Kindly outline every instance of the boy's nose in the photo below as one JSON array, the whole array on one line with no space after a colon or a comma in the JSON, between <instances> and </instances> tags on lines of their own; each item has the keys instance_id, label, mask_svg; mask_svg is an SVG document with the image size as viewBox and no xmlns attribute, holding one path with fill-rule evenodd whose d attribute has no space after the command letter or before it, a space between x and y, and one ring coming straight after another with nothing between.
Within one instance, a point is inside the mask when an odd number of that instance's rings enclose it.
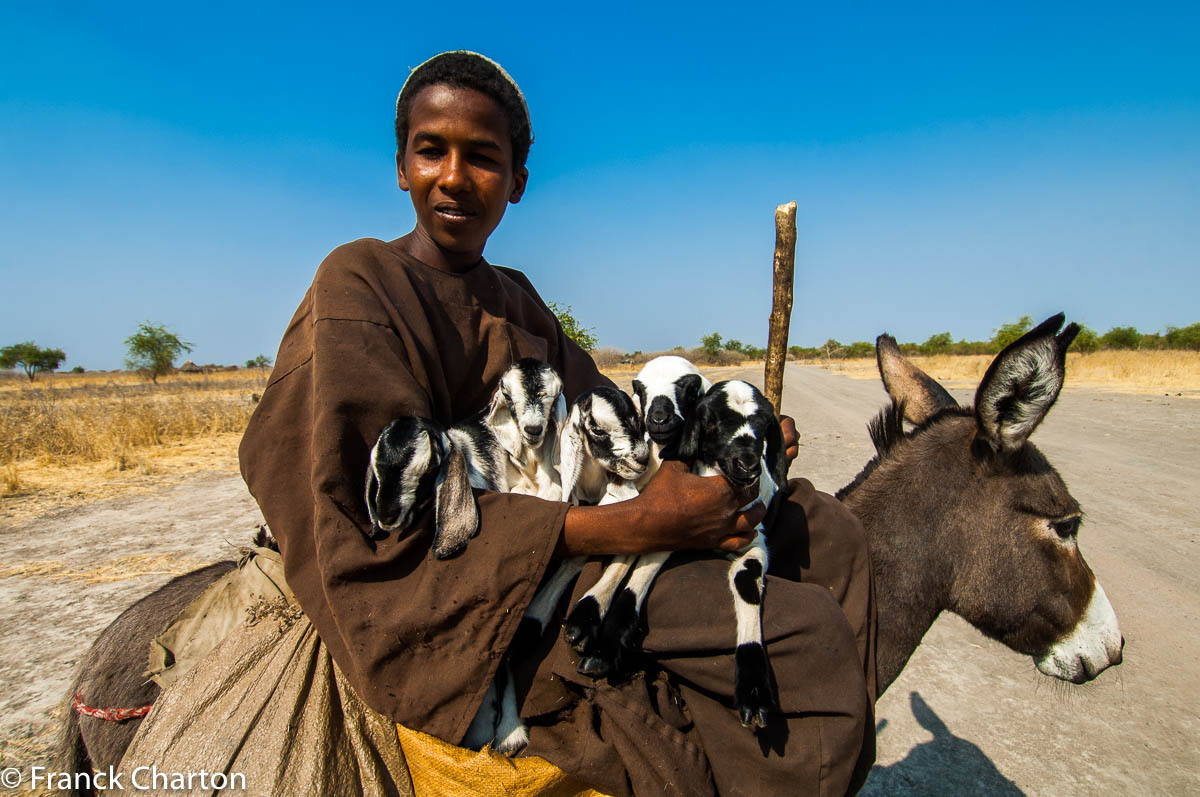
<instances>
[{"instance_id":1,"label":"boy's nose","mask_svg":"<svg viewBox=\"0 0 1200 797\"><path fill-rule=\"evenodd\" d=\"M458 192L464 190L470 183L464 156L451 151L445 159L440 181L442 189L448 192Z\"/></svg>"}]
</instances>

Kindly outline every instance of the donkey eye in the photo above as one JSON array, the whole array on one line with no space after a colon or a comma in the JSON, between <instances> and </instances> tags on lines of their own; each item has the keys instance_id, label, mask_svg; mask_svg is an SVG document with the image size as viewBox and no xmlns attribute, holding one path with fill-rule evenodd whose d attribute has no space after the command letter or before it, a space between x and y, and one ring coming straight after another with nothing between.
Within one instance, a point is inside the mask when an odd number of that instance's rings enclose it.
<instances>
[{"instance_id":1,"label":"donkey eye","mask_svg":"<svg viewBox=\"0 0 1200 797\"><path fill-rule=\"evenodd\" d=\"M1065 540L1073 538L1077 535L1080 524L1080 518L1076 517L1064 519L1063 520L1051 521L1051 525L1060 538Z\"/></svg>"}]
</instances>

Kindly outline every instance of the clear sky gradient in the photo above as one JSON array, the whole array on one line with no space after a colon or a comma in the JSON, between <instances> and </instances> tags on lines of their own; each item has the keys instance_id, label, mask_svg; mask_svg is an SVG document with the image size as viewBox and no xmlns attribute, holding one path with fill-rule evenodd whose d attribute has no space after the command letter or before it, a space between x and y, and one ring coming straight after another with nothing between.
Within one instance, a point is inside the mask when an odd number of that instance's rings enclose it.
<instances>
[{"instance_id":1,"label":"clear sky gradient","mask_svg":"<svg viewBox=\"0 0 1200 797\"><path fill-rule=\"evenodd\" d=\"M569 305L605 346L646 350L695 345L708 332L765 345L776 204L795 199L800 207L792 344L870 340L883 331L918 342L939 331L981 340L1004 322L1061 311L1101 332L1120 324L1151 332L1200 320L1200 6L1088 3L1047 13L1044 4L789 4L662 4L649 11L604 5L564 11L563 4L366 4L345 12L323 5L36 3L3 2L0 47L0 346L27 339L67 350L67 367L120 368L124 340L142 319L164 324L194 344L195 362L240 363L262 352L270 356L324 254L349 239L399 237L414 225L411 204L394 183L394 98L409 69L440 50L468 47L499 59L527 92L535 133L526 198L511 208L485 253L492 262L523 269L546 299Z\"/></svg>"}]
</instances>

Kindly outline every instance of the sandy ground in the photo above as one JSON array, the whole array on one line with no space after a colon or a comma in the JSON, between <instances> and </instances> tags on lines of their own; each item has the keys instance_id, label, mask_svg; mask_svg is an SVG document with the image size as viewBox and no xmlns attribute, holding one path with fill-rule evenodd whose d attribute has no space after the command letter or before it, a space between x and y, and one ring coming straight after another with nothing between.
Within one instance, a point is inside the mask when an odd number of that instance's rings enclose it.
<instances>
[{"instance_id":1,"label":"sandy ground","mask_svg":"<svg viewBox=\"0 0 1200 797\"><path fill-rule=\"evenodd\" d=\"M1063 476L1088 513L1080 544L1117 611L1127 643L1124 664L1086 686L1069 688L1037 674L1030 660L991 642L953 615L938 620L906 670L877 705L879 760L865 791L872 795L982 795L1200 794L1200 636L1195 631L1200 611L1200 513L1193 495L1200 478L1200 402L1190 398L1120 394L1069 387L1034 438ZM0 513L0 753L0 767L41 763L76 662L100 629L132 601L192 564L232 556L232 545L248 539L262 518L234 470L200 471L180 482L88 503ZM791 475L806 475L821 489L834 491L853 477L873 453L864 426L886 399L878 382L851 379L812 368L791 368L787 376L783 409L798 419L803 447ZM761 384L761 372L721 368L713 377L743 376ZM953 389L955 397L969 402L971 391Z\"/></svg>"}]
</instances>

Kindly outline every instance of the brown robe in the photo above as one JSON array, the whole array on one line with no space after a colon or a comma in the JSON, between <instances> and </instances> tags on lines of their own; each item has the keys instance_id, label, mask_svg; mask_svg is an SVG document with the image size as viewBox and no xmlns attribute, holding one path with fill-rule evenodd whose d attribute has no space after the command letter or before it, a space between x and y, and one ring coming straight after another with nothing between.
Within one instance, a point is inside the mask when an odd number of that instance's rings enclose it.
<instances>
[{"instance_id":1,"label":"brown robe","mask_svg":"<svg viewBox=\"0 0 1200 797\"><path fill-rule=\"evenodd\" d=\"M478 493L482 530L458 557L437 561L430 555L431 517L407 534L371 541L363 494L368 452L384 425L398 415L424 416L449 426L486 405L503 369L522 356L549 361L563 377L567 402L589 387L610 383L568 337L522 273L482 262L460 275L432 268L408 254L401 243L364 239L339 247L325 259L284 335L270 381L241 441L242 473L280 545L289 584L340 668L369 705L399 723L455 743L461 741L529 602L549 566L568 506L521 495ZM764 606L764 629L786 719L758 737L740 726L731 706L734 623L723 558L712 555L672 557L647 601L647 673L615 687L577 674L560 634L549 635L519 674L524 716L532 718L529 754L537 754L610 794L835 794L860 785L873 758L874 612L867 554L861 526L840 504L798 480L771 533L772 563ZM575 591L595 581L599 565L589 565Z\"/></svg>"}]
</instances>

